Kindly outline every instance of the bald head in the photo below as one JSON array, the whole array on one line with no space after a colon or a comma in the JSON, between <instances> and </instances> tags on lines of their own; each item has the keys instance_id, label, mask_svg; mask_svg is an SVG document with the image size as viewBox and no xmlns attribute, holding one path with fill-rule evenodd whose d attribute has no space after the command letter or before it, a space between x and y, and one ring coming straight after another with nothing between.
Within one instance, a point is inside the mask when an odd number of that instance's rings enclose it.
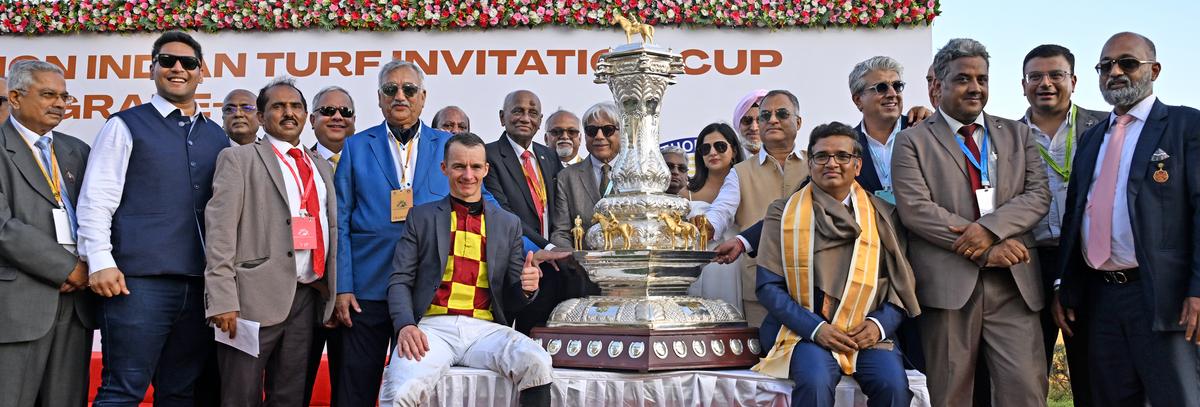
<instances>
[{"instance_id":1,"label":"bald head","mask_svg":"<svg viewBox=\"0 0 1200 407\"><path fill-rule=\"evenodd\" d=\"M518 90L510 93L505 97L503 106L499 113L499 117L507 135L520 145L528 149L534 136L540 128L542 120L541 104L539 99L533 92L526 90Z\"/></svg>"},{"instance_id":2,"label":"bald head","mask_svg":"<svg viewBox=\"0 0 1200 407\"><path fill-rule=\"evenodd\" d=\"M432 122L433 127L455 134L469 132L470 130L469 118L465 112L460 107L453 106L447 106L439 110L434 116Z\"/></svg>"},{"instance_id":3,"label":"bald head","mask_svg":"<svg viewBox=\"0 0 1200 407\"><path fill-rule=\"evenodd\" d=\"M1112 35L1106 42L1104 47L1107 49L1112 45L1119 42L1136 42L1142 44L1137 48L1141 48L1145 52L1145 56L1150 60L1156 60L1156 47L1152 40L1140 34L1132 32L1122 32Z\"/></svg>"},{"instance_id":4,"label":"bald head","mask_svg":"<svg viewBox=\"0 0 1200 407\"><path fill-rule=\"evenodd\" d=\"M255 109L257 97L255 93L245 89L235 89L226 95L223 101L222 114L223 128L232 141L240 145L248 144L254 141L257 137L260 125Z\"/></svg>"}]
</instances>

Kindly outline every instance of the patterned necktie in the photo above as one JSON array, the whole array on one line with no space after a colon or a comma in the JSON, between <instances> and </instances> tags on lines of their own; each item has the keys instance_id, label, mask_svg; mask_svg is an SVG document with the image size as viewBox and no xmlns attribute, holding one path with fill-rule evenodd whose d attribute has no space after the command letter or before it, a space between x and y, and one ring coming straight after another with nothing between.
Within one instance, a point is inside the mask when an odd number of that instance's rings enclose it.
<instances>
[{"instance_id":1,"label":"patterned necktie","mask_svg":"<svg viewBox=\"0 0 1200 407\"><path fill-rule=\"evenodd\" d=\"M303 152L297 148L288 149L288 155L292 157L296 163L297 169L300 175L302 185L299 191L303 198L302 206L308 214L314 218L315 222L317 242L317 247L313 252L313 269L318 279L324 277L325 265L325 248L323 236L324 234L320 218L320 207L312 174L312 170L307 161L303 156ZM311 185L312 187L305 197L304 190Z\"/></svg>"},{"instance_id":2,"label":"patterned necktie","mask_svg":"<svg viewBox=\"0 0 1200 407\"><path fill-rule=\"evenodd\" d=\"M39 151L39 159L48 176L53 177L59 173L56 168L53 167L54 163L52 156L52 138L49 136L42 136L35 144ZM61 200L61 204L66 211L69 219L72 238L76 238L77 221L75 215L75 210L66 191L66 185L59 174L60 179L49 182L57 182L59 186L58 196ZM53 184L49 186L53 189Z\"/></svg>"},{"instance_id":3,"label":"patterned necktie","mask_svg":"<svg viewBox=\"0 0 1200 407\"><path fill-rule=\"evenodd\" d=\"M545 198L539 185L541 185L541 181L538 177L537 169L535 167L532 160L532 152L526 151L521 154L523 170L527 184L532 198L539 222L539 232L545 233L542 227L544 223L544 214Z\"/></svg>"},{"instance_id":4,"label":"patterned necktie","mask_svg":"<svg viewBox=\"0 0 1200 407\"><path fill-rule=\"evenodd\" d=\"M607 187L610 182L610 178L611 166L606 163L601 166L601 177L600 182L598 186L600 196L604 197L607 190Z\"/></svg>"},{"instance_id":5,"label":"patterned necktie","mask_svg":"<svg viewBox=\"0 0 1200 407\"><path fill-rule=\"evenodd\" d=\"M329 159L333 165L335 172L340 158L340 153L335 153Z\"/></svg>"},{"instance_id":6,"label":"patterned necktie","mask_svg":"<svg viewBox=\"0 0 1200 407\"><path fill-rule=\"evenodd\" d=\"M1111 255L1112 221L1117 181L1126 133L1127 126L1134 120L1134 116L1126 114L1118 117L1115 126L1112 131L1103 160L1099 162L1102 167L1099 176L1095 182L1090 199L1085 210L1086 214L1090 220L1089 232L1086 238L1086 252L1087 260L1091 266L1098 268L1108 261Z\"/></svg>"}]
</instances>

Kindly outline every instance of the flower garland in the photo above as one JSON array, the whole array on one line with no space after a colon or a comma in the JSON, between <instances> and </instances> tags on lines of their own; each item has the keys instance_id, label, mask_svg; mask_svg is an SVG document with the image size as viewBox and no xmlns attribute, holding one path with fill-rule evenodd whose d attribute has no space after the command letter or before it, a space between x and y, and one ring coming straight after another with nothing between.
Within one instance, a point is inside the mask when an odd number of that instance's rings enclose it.
<instances>
[{"instance_id":1,"label":"flower garland","mask_svg":"<svg viewBox=\"0 0 1200 407\"><path fill-rule=\"evenodd\" d=\"M439 30L515 28L542 26L591 27L611 25L616 15L636 15L639 20L656 26L673 25L774 29L790 27L815 28L891 28L929 24L940 14L939 0L597 0L237 0L76 0L64 2L41 0L7 0L0 3L0 34L41 35L104 32L155 32L175 29L207 31L353 30L390 31L412 29Z\"/></svg>"}]
</instances>

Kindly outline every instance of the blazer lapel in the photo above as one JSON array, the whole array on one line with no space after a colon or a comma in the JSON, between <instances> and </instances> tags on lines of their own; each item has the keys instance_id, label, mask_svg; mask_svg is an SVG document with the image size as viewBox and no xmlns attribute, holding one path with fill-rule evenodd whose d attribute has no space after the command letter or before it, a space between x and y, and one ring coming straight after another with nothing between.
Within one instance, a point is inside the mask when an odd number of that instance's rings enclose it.
<instances>
[{"instance_id":1,"label":"blazer lapel","mask_svg":"<svg viewBox=\"0 0 1200 407\"><path fill-rule=\"evenodd\" d=\"M429 180L431 176L430 171L437 167L440 161L437 150L443 146L441 139L443 132L435 131L431 128L426 127L423 123L418 123L421 140L419 142L417 155L415 159L416 168L414 172L414 190L415 188L415 179L417 178ZM434 193L433 186L434 182L424 182L430 194Z\"/></svg>"},{"instance_id":2,"label":"blazer lapel","mask_svg":"<svg viewBox=\"0 0 1200 407\"><path fill-rule=\"evenodd\" d=\"M391 155L392 146L389 140L389 132L386 121L384 123L376 127L377 131L370 131L365 135L374 138L368 143L383 175L393 189L401 189L396 174L396 166Z\"/></svg>"},{"instance_id":3,"label":"blazer lapel","mask_svg":"<svg viewBox=\"0 0 1200 407\"><path fill-rule=\"evenodd\" d=\"M1079 145L1074 157L1070 183L1075 185L1076 193L1074 197L1074 208L1082 213L1092 183L1100 146L1104 141L1104 137L1108 127L1108 122L1104 121L1099 125L1094 133L1089 137L1078 137Z\"/></svg>"},{"instance_id":4,"label":"blazer lapel","mask_svg":"<svg viewBox=\"0 0 1200 407\"><path fill-rule=\"evenodd\" d=\"M493 244L486 244L486 260L488 264L488 280L493 293L498 293L503 292L505 273L496 271L506 271L509 260L500 250L505 241L497 238L502 236L500 226L497 222L500 216L488 217L489 214L496 214L500 212L500 208L487 201L484 201L485 228L484 232L489 239L487 240L492 240Z\"/></svg>"},{"instance_id":5,"label":"blazer lapel","mask_svg":"<svg viewBox=\"0 0 1200 407\"><path fill-rule=\"evenodd\" d=\"M939 143L950 155L964 176L969 176L965 162L965 158L960 147L956 139L956 135L950 131L949 124L944 118L940 110L932 115L927 121L933 136Z\"/></svg>"},{"instance_id":6,"label":"blazer lapel","mask_svg":"<svg viewBox=\"0 0 1200 407\"><path fill-rule=\"evenodd\" d=\"M874 157L871 151L869 136L864 130L861 122L856 129L858 133L858 139L859 143L865 151L861 158L862 162L862 167L857 180L862 187L872 192L883 189L882 184L875 169Z\"/></svg>"},{"instance_id":7,"label":"blazer lapel","mask_svg":"<svg viewBox=\"0 0 1200 407\"><path fill-rule=\"evenodd\" d=\"M591 159L587 158L581 169L583 170L582 175L583 180L582 184L588 195L591 202L598 202L601 198L596 181L593 176L594 167Z\"/></svg>"},{"instance_id":8,"label":"blazer lapel","mask_svg":"<svg viewBox=\"0 0 1200 407\"><path fill-rule=\"evenodd\" d=\"M519 190L524 191L521 194L526 205L532 212L535 206L532 200L532 196L528 189L523 168L523 164L520 157L516 156L515 152L511 147L511 142L507 134L502 134L500 141L500 145L498 149L501 157L500 161L505 171L508 172Z\"/></svg>"},{"instance_id":9,"label":"blazer lapel","mask_svg":"<svg viewBox=\"0 0 1200 407\"><path fill-rule=\"evenodd\" d=\"M59 164L60 175L64 183L62 193L67 194L71 202L78 204L78 193L81 186L80 174L82 173L82 169L86 166L86 162L78 150L71 147L67 144L56 144L54 151L57 160ZM55 132L55 138L59 139L67 135Z\"/></svg>"},{"instance_id":10,"label":"blazer lapel","mask_svg":"<svg viewBox=\"0 0 1200 407\"><path fill-rule=\"evenodd\" d=\"M1015 129L1011 129L1005 126L994 117L985 113L980 113L985 115L985 122L988 128L985 133L989 136L990 149L996 153L993 157L990 152L980 152L989 155L989 166L993 166L996 172L1001 172L1003 168L1012 172L991 177L990 183L997 188L997 198L1005 200L1016 195L1016 191L1004 187L1008 185L1018 185L1023 186L1024 174L1024 164L1010 166L1001 164L1006 160L1015 157L1015 151L1019 151L1014 133ZM1000 182L1007 180L1021 180L1021 182L1012 183Z\"/></svg>"},{"instance_id":11,"label":"blazer lapel","mask_svg":"<svg viewBox=\"0 0 1200 407\"><path fill-rule=\"evenodd\" d=\"M5 146L9 153L11 160L25 179L41 196L54 205L58 205L54 198L50 187L37 162L33 152L26 140L22 137L10 121L6 121L0 129L3 133Z\"/></svg>"},{"instance_id":12,"label":"blazer lapel","mask_svg":"<svg viewBox=\"0 0 1200 407\"><path fill-rule=\"evenodd\" d=\"M1160 100L1156 100L1139 135L1130 165L1127 193L1127 199L1129 203L1131 214L1134 202L1149 170L1149 160L1165 133L1168 109Z\"/></svg>"},{"instance_id":13,"label":"blazer lapel","mask_svg":"<svg viewBox=\"0 0 1200 407\"><path fill-rule=\"evenodd\" d=\"M437 208L440 214L435 218L436 236L437 236L438 260L439 267L436 271L436 275L441 276L446 267L447 260L450 253L450 210L451 212L450 198L446 197L439 201Z\"/></svg>"},{"instance_id":14,"label":"blazer lapel","mask_svg":"<svg viewBox=\"0 0 1200 407\"><path fill-rule=\"evenodd\" d=\"M276 189L285 203L288 202L288 198L286 186L284 183L282 171L279 166L279 162L269 141L264 139L255 142L255 148L267 171Z\"/></svg>"}]
</instances>

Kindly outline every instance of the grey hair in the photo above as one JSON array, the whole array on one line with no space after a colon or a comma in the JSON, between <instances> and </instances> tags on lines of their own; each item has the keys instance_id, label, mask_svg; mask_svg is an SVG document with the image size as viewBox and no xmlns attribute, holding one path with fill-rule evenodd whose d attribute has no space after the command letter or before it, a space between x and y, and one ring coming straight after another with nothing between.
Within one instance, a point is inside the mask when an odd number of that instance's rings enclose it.
<instances>
[{"instance_id":1,"label":"grey hair","mask_svg":"<svg viewBox=\"0 0 1200 407\"><path fill-rule=\"evenodd\" d=\"M382 86L386 81L387 76L392 72L398 69L405 68L412 69L417 75L420 82L418 85L424 90L424 86L425 74L421 68L413 62L397 59L389 62L382 67L378 79L378 85Z\"/></svg>"},{"instance_id":2,"label":"grey hair","mask_svg":"<svg viewBox=\"0 0 1200 407\"><path fill-rule=\"evenodd\" d=\"M569 115L577 120L580 118L574 114L574 113L561 108L547 116L546 123L549 123L554 120L557 116L564 115Z\"/></svg>"},{"instance_id":3,"label":"grey hair","mask_svg":"<svg viewBox=\"0 0 1200 407\"><path fill-rule=\"evenodd\" d=\"M38 60L22 60L12 64L9 69L9 75L7 82L9 90L26 90L33 83L33 74L39 72L51 72L60 75L64 75L63 70L54 64Z\"/></svg>"},{"instance_id":4,"label":"grey hair","mask_svg":"<svg viewBox=\"0 0 1200 407\"><path fill-rule=\"evenodd\" d=\"M865 80L865 76L874 71L891 71L897 73L898 76L903 76L903 68L901 64L893 58L886 56L876 56L856 64L849 76L849 87L853 95L858 95L865 91L868 85Z\"/></svg>"},{"instance_id":5,"label":"grey hair","mask_svg":"<svg viewBox=\"0 0 1200 407\"><path fill-rule=\"evenodd\" d=\"M678 154L684 157L686 162L687 156L687 151L681 147L674 145L667 145L669 146L664 146L660 148L661 155L672 154Z\"/></svg>"},{"instance_id":6,"label":"grey hair","mask_svg":"<svg viewBox=\"0 0 1200 407\"><path fill-rule=\"evenodd\" d=\"M585 125L590 120L602 118L612 121L618 130L622 130L622 126L619 114L616 105L612 102L600 102L588 108L580 118L581 120L581 124Z\"/></svg>"},{"instance_id":7,"label":"grey hair","mask_svg":"<svg viewBox=\"0 0 1200 407\"><path fill-rule=\"evenodd\" d=\"M934 58L933 67L936 78L941 81L945 81L950 72L949 64L953 61L961 58L976 57L984 58L985 64L991 65L989 61L990 56L983 44L973 39L965 38L956 38L949 41L946 45L939 49Z\"/></svg>"},{"instance_id":8,"label":"grey hair","mask_svg":"<svg viewBox=\"0 0 1200 407\"><path fill-rule=\"evenodd\" d=\"M336 91L341 92L347 96L350 101L350 106L348 107L354 108L354 102L352 97L350 93L343 88L335 85L331 86L328 86L320 90L313 96L312 103L313 106L318 106L318 102L328 93Z\"/></svg>"}]
</instances>

